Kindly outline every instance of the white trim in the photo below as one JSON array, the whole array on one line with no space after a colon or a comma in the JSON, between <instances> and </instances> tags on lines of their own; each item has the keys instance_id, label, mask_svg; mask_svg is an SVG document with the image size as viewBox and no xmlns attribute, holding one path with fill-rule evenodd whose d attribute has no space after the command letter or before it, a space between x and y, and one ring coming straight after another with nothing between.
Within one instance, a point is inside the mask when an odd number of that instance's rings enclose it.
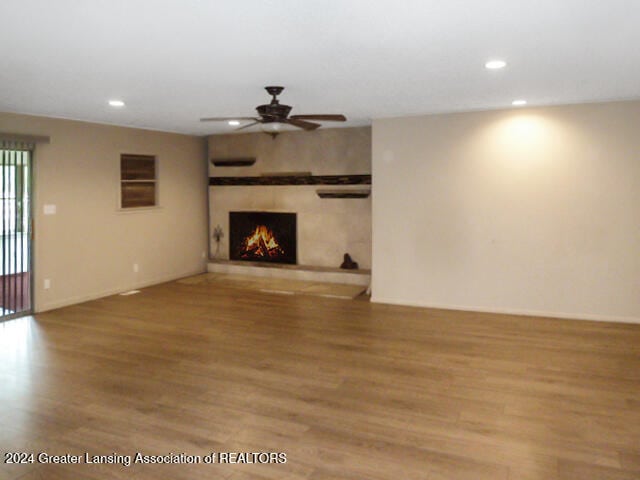
<instances>
[{"instance_id":1,"label":"white trim","mask_svg":"<svg viewBox=\"0 0 640 480\"><path fill-rule=\"evenodd\" d=\"M493 308L456 305L431 304L423 302L406 301L386 298L373 295L371 298L371 303L376 303L425 308L487 313L553 318L574 320L640 324L640 318L610 315L578 313L571 313L543 311Z\"/></svg>"},{"instance_id":2,"label":"white trim","mask_svg":"<svg viewBox=\"0 0 640 480\"><path fill-rule=\"evenodd\" d=\"M51 310L81 303L125 292L136 289L140 289L172 281L186 277L200 274L206 272L205 266L202 268L178 274L169 275L165 277L161 277L148 281L136 283L116 288L105 290L98 293L73 297L40 305L34 308L34 313L42 313Z\"/></svg>"}]
</instances>

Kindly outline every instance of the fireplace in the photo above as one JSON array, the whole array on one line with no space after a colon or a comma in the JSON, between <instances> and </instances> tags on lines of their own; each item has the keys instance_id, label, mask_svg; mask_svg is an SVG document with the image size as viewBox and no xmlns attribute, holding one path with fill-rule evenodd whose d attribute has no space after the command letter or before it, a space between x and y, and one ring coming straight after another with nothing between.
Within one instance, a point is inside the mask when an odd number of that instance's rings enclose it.
<instances>
[{"instance_id":1,"label":"fireplace","mask_svg":"<svg viewBox=\"0 0 640 480\"><path fill-rule=\"evenodd\" d=\"M297 222L296 213L255 212L250 211L246 212L229 212L230 238L229 246L230 250L230 260L292 264L297 264Z\"/></svg>"}]
</instances>

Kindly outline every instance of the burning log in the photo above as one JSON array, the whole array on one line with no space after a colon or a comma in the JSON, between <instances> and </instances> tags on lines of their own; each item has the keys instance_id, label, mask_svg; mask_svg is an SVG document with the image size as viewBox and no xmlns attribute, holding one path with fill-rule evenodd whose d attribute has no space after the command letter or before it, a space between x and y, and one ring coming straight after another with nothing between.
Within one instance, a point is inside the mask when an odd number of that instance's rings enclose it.
<instances>
[{"instance_id":1,"label":"burning log","mask_svg":"<svg viewBox=\"0 0 640 480\"><path fill-rule=\"evenodd\" d=\"M263 236L260 236L258 240L259 245L259 249L258 249L260 256L269 256L269 249L267 245Z\"/></svg>"},{"instance_id":2,"label":"burning log","mask_svg":"<svg viewBox=\"0 0 640 480\"><path fill-rule=\"evenodd\" d=\"M277 242L272 232L265 225L258 225L254 231L244 240L244 252L241 253L241 257L249 259L258 257L275 258L284 255L284 251Z\"/></svg>"}]
</instances>

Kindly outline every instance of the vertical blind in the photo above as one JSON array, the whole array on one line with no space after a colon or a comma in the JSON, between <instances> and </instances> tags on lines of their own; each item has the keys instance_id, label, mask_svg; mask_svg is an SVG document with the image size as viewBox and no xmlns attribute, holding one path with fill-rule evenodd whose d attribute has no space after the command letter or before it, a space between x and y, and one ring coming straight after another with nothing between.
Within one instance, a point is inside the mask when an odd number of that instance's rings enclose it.
<instances>
[{"instance_id":1,"label":"vertical blind","mask_svg":"<svg viewBox=\"0 0 640 480\"><path fill-rule=\"evenodd\" d=\"M0 278L0 318L11 317L31 310L31 160L34 143L22 140L9 140L0 138L0 207L1 211Z\"/></svg>"}]
</instances>

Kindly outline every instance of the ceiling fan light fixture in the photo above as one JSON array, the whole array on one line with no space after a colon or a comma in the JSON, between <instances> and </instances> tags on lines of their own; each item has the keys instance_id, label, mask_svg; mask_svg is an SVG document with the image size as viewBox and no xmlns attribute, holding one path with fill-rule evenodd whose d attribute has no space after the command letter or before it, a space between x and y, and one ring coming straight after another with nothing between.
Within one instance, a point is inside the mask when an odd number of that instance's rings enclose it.
<instances>
[{"instance_id":1,"label":"ceiling fan light fixture","mask_svg":"<svg viewBox=\"0 0 640 480\"><path fill-rule=\"evenodd\" d=\"M270 122L264 123L261 124L261 128L264 132L269 133L278 133L282 131L285 124L275 121L274 122Z\"/></svg>"}]
</instances>

